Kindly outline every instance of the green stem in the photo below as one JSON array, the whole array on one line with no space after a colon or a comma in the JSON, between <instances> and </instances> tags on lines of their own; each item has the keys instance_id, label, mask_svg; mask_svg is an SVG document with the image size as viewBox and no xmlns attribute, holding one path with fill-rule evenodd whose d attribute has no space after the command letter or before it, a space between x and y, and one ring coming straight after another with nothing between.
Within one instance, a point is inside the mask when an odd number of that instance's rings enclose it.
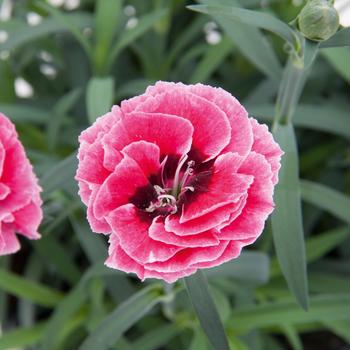
<instances>
[{"instance_id":1,"label":"green stem","mask_svg":"<svg viewBox=\"0 0 350 350\"><path fill-rule=\"evenodd\" d=\"M174 286L175 285L164 282L164 291L166 296L170 296L164 300L162 309L163 309L164 316L170 320L173 320L175 315L174 304L174 297L173 299L174 291Z\"/></svg>"},{"instance_id":2,"label":"green stem","mask_svg":"<svg viewBox=\"0 0 350 350\"><path fill-rule=\"evenodd\" d=\"M307 76L310 70L310 68L317 54L318 46L319 45L304 39L303 44L303 49L301 54L291 50L291 52L284 70L280 87L277 98L273 130L275 130L278 124L285 125L291 122L302 91L306 81Z\"/></svg>"}]
</instances>

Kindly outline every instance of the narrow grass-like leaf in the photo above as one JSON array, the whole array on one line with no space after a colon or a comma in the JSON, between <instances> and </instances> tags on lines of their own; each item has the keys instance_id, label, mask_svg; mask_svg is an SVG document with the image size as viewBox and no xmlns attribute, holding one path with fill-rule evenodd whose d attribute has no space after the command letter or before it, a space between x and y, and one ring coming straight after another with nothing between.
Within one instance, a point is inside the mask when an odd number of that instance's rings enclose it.
<instances>
[{"instance_id":1,"label":"narrow grass-like leaf","mask_svg":"<svg viewBox=\"0 0 350 350\"><path fill-rule=\"evenodd\" d=\"M96 45L94 51L94 60L95 68L97 73L104 73L108 57L109 49L119 23L119 19L121 12L121 7L123 0L98 0L96 3L96 10L95 31Z\"/></svg>"},{"instance_id":2,"label":"narrow grass-like leaf","mask_svg":"<svg viewBox=\"0 0 350 350\"><path fill-rule=\"evenodd\" d=\"M46 323L39 323L31 327L25 328L19 328L10 332L1 335L0 340L0 350L5 350L19 348L27 348L32 345L36 344L42 337L44 333L45 329Z\"/></svg>"},{"instance_id":3,"label":"narrow grass-like leaf","mask_svg":"<svg viewBox=\"0 0 350 350\"><path fill-rule=\"evenodd\" d=\"M348 110L340 108L338 106L326 104L324 105L313 105L301 104L296 109L295 114L293 117L293 124L297 127L302 127L327 132L350 139L350 124L348 121L349 117ZM265 122L272 122L275 108L273 104L263 104L259 105L248 105L247 108L250 114Z\"/></svg>"},{"instance_id":4,"label":"narrow grass-like leaf","mask_svg":"<svg viewBox=\"0 0 350 350\"><path fill-rule=\"evenodd\" d=\"M9 31L9 37L6 42L1 44L1 50L13 50L24 44L31 42L40 38L54 33L63 32L67 31L68 29L63 23L55 18L44 18L42 22L35 26L30 26L24 25L16 26L18 25L13 26L13 30ZM87 13L77 12L79 13L66 14L65 16L69 21L70 23L74 23L74 26L79 29L82 29L86 27L90 27L92 24L92 16Z\"/></svg>"},{"instance_id":5,"label":"narrow grass-like leaf","mask_svg":"<svg viewBox=\"0 0 350 350\"><path fill-rule=\"evenodd\" d=\"M169 341L181 332L181 330L178 325L172 324L166 324L156 328L156 329L149 331L143 336L131 343L130 350L152 350L161 348L167 345Z\"/></svg>"},{"instance_id":6,"label":"narrow grass-like leaf","mask_svg":"<svg viewBox=\"0 0 350 350\"><path fill-rule=\"evenodd\" d=\"M278 260L289 287L302 307L307 310L308 304L308 294L306 264L305 246L302 221L301 202L299 183L298 156L296 143L293 126L289 124L287 125L278 125L274 133L276 140L280 145L285 154L282 158L278 185L276 186L274 198L276 207L272 215L272 219L273 237Z\"/></svg>"},{"instance_id":7,"label":"narrow grass-like leaf","mask_svg":"<svg viewBox=\"0 0 350 350\"><path fill-rule=\"evenodd\" d=\"M101 236L96 234L92 233L90 228L86 220L81 220L75 215L71 215L70 219L80 244L90 262L94 264L99 262L107 256L108 249ZM124 275L114 276L113 279L108 276L103 277L110 295L115 302L119 302L124 300L136 291L127 277L128 276Z\"/></svg>"},{"instance_id":8,"label":"narrow grass-like leaf","mask_svg":"<svg viewBox=\"0 0 350 350\"><path fill-rule=\"evenodd\" d=\"M109 111L113 103L114 91L114 82L112 77L100 78L96 77L92 77L89 82L87 87L86 100L87 109L88 115L89 120L91 124L95 122L96 118L101 116Z\"/></svg>"},{"instance_id":9,"label":"narrow grass-like leaf","mask_svg":"<svg viewBox=\"0 0 350 350\"><path fill-rule=\"evenodd\" d=\"M329 252L350 236L350 228L346 227L342 227L342 228L331 230L311 237L306 240L306 250L307 262L310 263L315 261ZM274 277L280 274L280 270L279 265L277 259L273 259L271 262L271 276Z\"/></svg>"},{"instance_id":10,"label":"narrow grass-like leaf","mask_svg":"<svg viewBox=\"0 0 350 350\"><path fill-rule=\"evenodd\" d=\"M350 59L350 48L346 47L338 47L340 48L336 48L328 50L323 51L322 54L339 75L343 77L349 84L350 82L350 64L349 66ZM350 32L349 35L350 37Z\"/></svg>"},{"instance_id":11,"label":"narrow grass-like leaf","mask_svg":"<svg viewBox=\"0 0 350 350\"><path fill-rule=\"evenodd\" d=\"M322 323L329 329L338 336L342 338L342 339L350 344L350 320L338 321L328 321L326 318Z\"/></svg>"},{"instance_id":12,"label":"narrow grass-like leaf","mask_svg":"<svg viewBox=\"0 0 350 350\"><path fill-rule=\"evenodd\" d=\"M39 284L35 282L27 280L11 272L7 271L3 269L0 269L0 288L8 293L20 298L24 298L33 302L39 305L50 307L55 306L61 301L63 296L60 292Z\"/></svg>"},{"instance_id":13,"label":"narrow grass-like leaf","mask_svg":"<svg viewBox=\"0 0 350 350\"><path fill-rule=\"evenodd\" d=\"M116 94L116 100L120 100L124 98L141 94L146 90L147 86L154 84L155 82L154 80L146 79L134 79L136 80L131 80L127 82L117 89Z\"/></svg>"},{"instance_id":14,"label":"narrow grass-like leaf","mask_svg":"<svg viewBox=\"0 0 350 350\"><path fill-rule=\"evenodd\" d=\"M74 284L79 280L81 273L79 269L75 263L70 255L59 241L52 235L46 235L41 239L34 243L35 250L46 260L50 262L50 264L54 265L60 275L67 281L72 284Z\"/></svg>"},{"instance_id":15,"label":"narrow grass-like leaf","mask_svg":"<svg viewBox=\"0 0 350 350\"><path fill-rule=\"evenodd\" d=\"M194 83L206 81L210 76L218 67L227 56L232 50L233 46L230 40L225 36L218 44L210 47L206 52L204 56L197 66L190 78L189 82Z\"/></svg>"},{"instance_id":16,"label":"narrow grass-like leaf","mask_svg":"<svg viewBox=\"0 0 350 350\"><path fill-rule=\"evenodd\" d=\"M188 294L201 324L201 325L214 349L217 350L229 350L229 346L223 325L213 300L210 294L207 281L202 271L198 270L196 274L185 278L185 282Z\"/></svg>"},{"instance_id":17,"label":"narrow grass-like leaf","mask_svg":"<svg viewBox=\"0 0 350 350\"><path fill-rule=\"evenodd\" d=\"M240 257L227 263L221 265L217 267L212 268L205 271L205 273L209 278L224 277L231 277L241 281L257 285L266 283L269 279L269 257L265 253L259 252L243 252Z\"/></svg>"},{"instance_id":18,"label":"narrow grass-like leaf","mask_svg":"<svg viewBox=\"0 0 350 350\"><path fill-rule=\"evenodd\" d=\"M112 50L109 54L108 66L111 67L111 66L121 51L146 32L153 27L156 22L164 16L168 12L164 9L158 9L154 11L139 18L138 23L136 27L130 29L126 29L118 38L116 45L112 49Z\"/></svg>"},{"instance_id":19,"label":"narrow grass-like leaf","mask_svg":"<svg viewBox=\"0 0 350 350\"><path fill-rule=\"evenodd\" d=\"M288 340L293 350L303 350L303 346L297 332L293 326L283 324L281 328L282 328L283 332Z\"/></svg>"},{"instance_id":20,"label":"narrow grass-like leaf","mask_svg":"<svg viewBox=\"0 0 350 350\"><path fill-rule=\"evenodd\" d=\"M82 32L80 27L76 25L75 21L72 21L70 17L63 13L59 10L43 2L35 1L35 4L40 8L48 12L54 18L64 27L73 35L80 44L85 51L88 57L90 57L91 51L91 47L89 42Z\"/></svg>"},{"instance_id":21,"label":"narrow grass-like leaf","mask_svg":"<svg viewBox=\"0 0 350 350\"><path fill-rule=\"evenodd\" d=\"M350 217L349 213L350 203L350 197L346 195L321 184L305 180L302 180L300 184L301 186L301 193L303 200L327 211L345 222L350 224Z\"/></svg>"},{"instance_id":22,"label":"narrow grass-like leaf","mask_svg":"<svg viewBox=\"0 0 350 350\"><path fill-rule=\"evenodd\" d=\"M237 309L235 311L232 318L229 322L230 327L236 331L245 331L256 328L277 327L281 326L281 319L285 323L292 325L299 325L314 322L318 322L325 319L329 321L349 319L350 310L350 294L338 294L314 296L310 297L310 309L306 312L301 309L292 301L277 301L263 304L257 306L251 305Z\"/></svg>"},{"instance_id":23,"label":"narrow grass-like leaf","mask_svg":"<svg viewBox=\"0 0 350 350\"><path fill-rule=\"evenodd\" d=\"M48 198L49 195L54 191L58 189L63 188L68 185L74 182L74 178L77 167L77 161L76 154L75 152L59 162L53 167L45 173L40 182L40 184L43 188L44 191L43 194L44 199Z\"/></svg>"},{"instance_id":24,"label":"narrow grass-like leaf","mask_svg":"<svg viewBox=\"0 0 350 350\"><path fill-rule=\"evenodd\" d=\"M154 284L147 287L135 294L119 306L102 321L98 326L87 338L79 348L81 350L104 350L108 349L115 344L122 334L132 326L150 310L157 304L161 302L164 298L160 293L160 288L159 284Z\"/></svg>"},{"instance_id":25,"label":"narrow grass-like leaf","mask_svg":"<svg viewBox=\"0 0 350 350\"><path fill-rule=\"evenodd\" d=\"M339 31L330 38L327 40L322 42L320 46L322 48L326 48L341 47L350 46L350 28L345 28Z\"/></svg>"},{"instance_id":26,"label":"narrow grass-like leaf","mask_svg":"<svg viewBox=\"0 0 350 350\"><path fill-rule=\"evenodd\" d=\"M282 71L279 61L272 47L267 39L258 29L243 23L231 20L224 16L211 14L216 21L220 24L228 36L246 58L250 60L255 66L272 79L276 81L280 79ZM201 2L207 5L215 5L219 4L222 5L239 6L239 2L230 0L201 0Z\"/></svg>"},{"instance_id":27,"label":"narrow grass-like leaf","mask_svg":"<svg viewBox=\"0 0 350 350\"><path fill-rule=\"evenodd\" d=\"M60 335L57 330L62 330L64 327L72 318L86 301L88 296L87 291L87 285L93 277L96 277L112 275L116 276L116 271L106 268L101 262L95 264L88 269L78 283L65 297L56 308L48 323L42 345L42 350L53 349L59 339Z\"/></svg>"},{"instance_id":28,"label":"narrow grass-like leaf","mask_svg":"<svg viewBox=\"0 0 350 350\"><path fill-rule=\"evenodd\" d=\"M240 22L251 26L263 29L270 31L276 34L295 47L298 39L296 34L293 29L286 24L270 14L261 12L244 9L237 7L214 5L193 5L187 7L190 9L199 12L216 16L223 16L231 20L236 22Z\"/></svg>"},{"instance_id":29,"label":"narrow grass-like leaf","mask_svg":"<svg viewBox=\"0 0 350 350\"><path fill-rule=\"evenodd\" d=\"M50 111L46 111L41 109L26 105L16 104L7 104L1 103L0 108L1 112L8 116L13 122L18 123L26 123L41 124L45 124L49 120L50 116Z\"/></svg>"}]
</instances>

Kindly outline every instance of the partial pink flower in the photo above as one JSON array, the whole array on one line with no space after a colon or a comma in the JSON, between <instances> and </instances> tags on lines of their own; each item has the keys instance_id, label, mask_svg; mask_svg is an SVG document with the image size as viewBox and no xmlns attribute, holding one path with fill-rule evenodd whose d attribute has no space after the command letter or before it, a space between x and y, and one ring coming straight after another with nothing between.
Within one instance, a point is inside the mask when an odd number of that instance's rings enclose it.
<instances>
[{"instance_id":1,"label":"partial pink flower","mask_svg":"<svg viewBox=\"0 0 350 350\"><path fill-rule=\"evenodd\" d=\"M6 116L0 113L0 256L17 252L20 248L20 244L16 235L18 233L30 239L37 239L41 237L37 231L42 218L42 213L41 206L42 202L39 193L41 190L38 184L31 165L19 140L14 126Z\"/></svg>"},{"instance_id":2,"label":"partial pink flower","mask_svg":"<svg viewBox=\"0 0 350 350\"><path fill-rule=\"evenodd\" d=\"M93 231L110 235L109 257L106 262L107 266L128 272L136 273L140 279L159 278L171 283L182 277L195 273L197 269L213 267L238 257L243 247L254 242L263 230L266 219L273 210L273 191L278 179L282 151L269 132L267 127L248 117L247 112L234 97L222 89L199 84L193 85L159 82L154 86L150 86L144 94L122 102L120 107L115 105L111 112L97 119L95 123L80 134L79 165L76 176L80 189L79 194L88 208L87 217Z\"/></svg>"}]
</instances>

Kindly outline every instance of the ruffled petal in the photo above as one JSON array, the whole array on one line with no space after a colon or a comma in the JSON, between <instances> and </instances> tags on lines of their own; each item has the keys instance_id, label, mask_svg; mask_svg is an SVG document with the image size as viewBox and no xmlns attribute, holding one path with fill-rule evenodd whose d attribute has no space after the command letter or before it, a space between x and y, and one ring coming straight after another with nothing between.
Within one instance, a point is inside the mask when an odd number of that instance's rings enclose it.
<instances>
[{"instance_id":1,"label":"ruffled petal","mask_svg":"<svg viewBox=\"0 0 350 350\"><path fill-rule=\"evenodd\" d=\"M251 149L253 142L253 136L252 127L248 118L248 113L235 97L223 89L201 84L189 85L185 85L181 83L164 82L160 81L148 88L146 92L154 95L164 93L170 90L185 90L205 99L216 105L219 109L225 113L229 121L231 128L231 136L229 144L224 148L222 152L235 152L242 156L247 156Z\"/></svg>"},{"instance_id":2,"label":"ruffled petal","mask_svg":"<svg viewBox=\"0 0 350 350\"><path fill-rule=\"evenodd\" d=\"M236 216L240 214L242 209L242 199L245 204L245 197L243 197L236 203L228 204L212 211L211 212L200 217L183 223L180 222L180 216L177 214L167 216L165 220L165 227L166 231L172 232L180 236L184 236L197 234L205 231L219 227L223 225L229 221L232 216Z\"/></svg>"},{"instance_id":3,"label":"ruffled petal","mask_svg":"<svg viewBox=\"0 0 350 350\"><path fill-rule=\"evenodd\" d=\"M120 150L129 144L136 141L144 141L156 144L159 147L161 156L172 155L181 155L185 154L190 150L192 142L193 128L190 122L183 118L171 115L159 113L147 113L136 111L125 115L121 121L103 138L103 143L114 149Z\"/></svg>"},{"instance_id":4,"label":"ruffled petal","mask_svg":"<svg viewBox=\"0 0 350 350\"><path fill-rule=\"evenodd\" d=\"M269 163L271 167L273 176L272 181L274 185L278 182L278 173L281 165L280 163L281 157L284 153L281 149L279 145L274 141L272 134L268 131L268 127L264 124L259 124L254 118L250 118L254 136L254 142L252 148L252 150L264 156Z\"/></svg>"},{"instance_id":5,"label":"ruffled petal","mask_svg":"<svg viewBox=\"0 0 350 350\"><path fill-rule=\"evenodd\" d=\"M98 219L100 219L118 207L128 203L138 196L138 191L145 189L145 191L141 193L145 195L136 199L140 201L145 200L146 203L150 203L147 197L148 193L152 194L154 190L139 165L131 158L125 155L123 160L118 165L115 170L104 182L100 188L93 203L93 210L94 216Z\"/></svg>"},{"instance_id":6,"label":"ruffled petal","mask_svg":"<svg viewBox=\"0 0 350 350\"><path fill-rule=\"evenodd\" d=\"M199 269L206 268L210 268L216 266L218 266L228 261L236 258L240 255L243 244L239 241L230 241L221 255L215 259L210 261L206 261L198 262L190 266L193 268Z\"/></svg>"},{"instance_id":7,"label":"ruffled petal","mask_svg":"<svg viewBox=\"0 0 350 350\"><path fill-rule=\"evenodd\" d=\"M42 220L42 213L41 209L37 204L32 201L27 205L20 209L12 213L14 217L16 231L20 233L28 238L33 239L38 239L42 236L38 233L38 228Z\"/></svg>"},{"instance_id":8,"label":"ruffled petal","mask_svg":"<svg viewBox=\"0 0 350 350\"><path fill-rule=\"evenodd\" d=\"M15 231L12 225L4 224L3 225L0 221L0 256L5 255L12 254L16 252L20 249L20 244L17 237L15 233Z\"/></svg>"},{"instance_id":9,"label":"ruffled petal","mask_svg":"<svg viewBox=\"0 0 350 350\"><path fill-rule=\"evenodd\" d=\"M122 247L126 254L139 263L144 264L156 261L164 261L170 258L175 254L182 249L182 248L162 243L154 240L149 237L148 231L151 221L147 213L139 211L133 204L127 204L120 207L111 212L106 219L111 227L114 234L118 237L120 246Z\"/></svg>"},{"instance_id":10,"label":"ruffled petal","mask_svg":"<svg viewBox=\"0 0 350 350\"><path fill-rule=\"evenodd\" d=\"M194 274L197 270L192 268L188 268L180 271L172 272L159 272L154 270L146 269L145 268L144 275L144 279L147 278L154 278L163 280L167 282L168 283L173 283L177 281L178 279Z\"/></svg>"},{"instance_id":11,"label":"ruffled petal","mask_svg":"<svg viewBox=\"0 0 350 350\"><path fill-rule=\"evenodd\" d=\"M273 199L273 194L272 173L270 165L262 155L252 152L247 158L240 168L238 172L254 176L254 181L248 191L247 203L242 211L241 215L236 218L232 223L221 230L220 239L240 240L247 239L252 237L256 239L261 234L268 216L273 210L274 206Z\"/></svg>"},{"instance_id":12,"label":"ruffled petal","mask_svg":"<svg viewBox=\"0 0 350 350\"><path fill-rule=\"evenodd\" d=\"M215 260L222 255L226 248L229 243L228 241L222 241L217 245L209 247L197 248L188 248L184 249L177 253L172 257L167 260L162 262L160 261L155 262L146 264L144 268L155 270L155 271L168 273L169 272L177 272L186 269L191 268L194 264L202 262L206 262Z\"/></svg>"},{"instance_id":13,"label":"ruffled petal","mask_svg":"<svg viewBox=\"0 0 350 350\"><path fill-rule=\"evenodd\" d=\"M148 98L142 103L137 106L136 110L152 113L165 113L182 117L188 119L194 127L193 140L193 148L201 157L200 161L206 161L215 157L229 144L231 136L231 127L227 117L223 111L219 109L216 105L205 99L192 93L187 89L180 85L176 85L174 89L161 93L155 90L148 89L146 93L154 94L153 98Z\"/></svg>"},{"instance_id":14,"label":"ruffled petal","mask_svg":"<svg viewBox=\"0 0 350 350\"><path fill-rule=\"evenodd\" d=\"M127 155L134 160L135 160L147 178L158 174L160 170L160 151L159 147L155 144L149 142L143 141L137 141L139 142L134 142L125 147L121 152Z\"/></svg>"},{"instance_id":15,"label":"ruffled petal","mask_svg":"<svg viewBox=\"0 0 350 350\"><path fill-rule=\"evenodd\" d=\"M152 239L168 244L184 247L206 247L215 245L219 244L219 239L215 236L218 232L215 230L210 230L203 232L200 234L180 236L171 232L166 231L164 225L164 219L160 217L156 217L149 228L149 235Z\"/></svg>"},{"instance_id":16,"label":"ruffled petal","mask_svg":"<svg viewBox=\"0 0 350 350\"><path fill-rule=\"evenodd\" d=\"M110 235L108 252L109 256L105 262L105 265L111 268L117 269L129 273L135 273L141 280L144 279L144 267L131 258L125 252L121 247L117 235L114 234Z\"/></svg>"},{"instance_id":17,"label":"ruffled petal","mask_svg":"<svg viewBox=\"0 0 350 350\"><path fill-rule=\"evenodd\" d=\"M182 223L192 220L209 213L218 208L231 203L236 203L247 191L253 180L253 176L242 174L237 174L236 171L242 161L242 157L234 153L227 153L216 158L212 172L208 172L207 178L198 178L204 173L200 173L189 185L194 187L194 192L186 191L186 198L180 221Z\"/></svg>"}]
</instances>

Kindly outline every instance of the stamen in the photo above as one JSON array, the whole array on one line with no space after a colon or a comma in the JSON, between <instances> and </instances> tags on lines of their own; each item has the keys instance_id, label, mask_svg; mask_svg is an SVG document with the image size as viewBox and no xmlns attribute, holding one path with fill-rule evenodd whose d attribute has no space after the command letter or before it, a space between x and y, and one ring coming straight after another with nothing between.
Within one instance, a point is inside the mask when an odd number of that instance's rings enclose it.
<instances>
[{"instance_id":1,"label":"stamen","mask_svg":"<svg viewBox=\"0 0 350 350\"><path fill-rule=\"evenodd\" d=\"M179 178L181 169L186 160L187 160L188 156L189 155L184 155L180 160L178 166L177 166L174 178L172 193L172 195L176 197L178 193L179 185Z\"/></svg>"},{"instance_id":2,"label":"stamen","mask_svg":"<svg viewBox=\"0 0 350 350\"><path fill-rule=\"evenodd\" d=\"M196 163L192 160L187 163L187 168L183 176L181 181L180 188L182 188L184 187L189 176L192 176L194 172L193 167L195 164Z\"/></svg>"}]
</instances>

